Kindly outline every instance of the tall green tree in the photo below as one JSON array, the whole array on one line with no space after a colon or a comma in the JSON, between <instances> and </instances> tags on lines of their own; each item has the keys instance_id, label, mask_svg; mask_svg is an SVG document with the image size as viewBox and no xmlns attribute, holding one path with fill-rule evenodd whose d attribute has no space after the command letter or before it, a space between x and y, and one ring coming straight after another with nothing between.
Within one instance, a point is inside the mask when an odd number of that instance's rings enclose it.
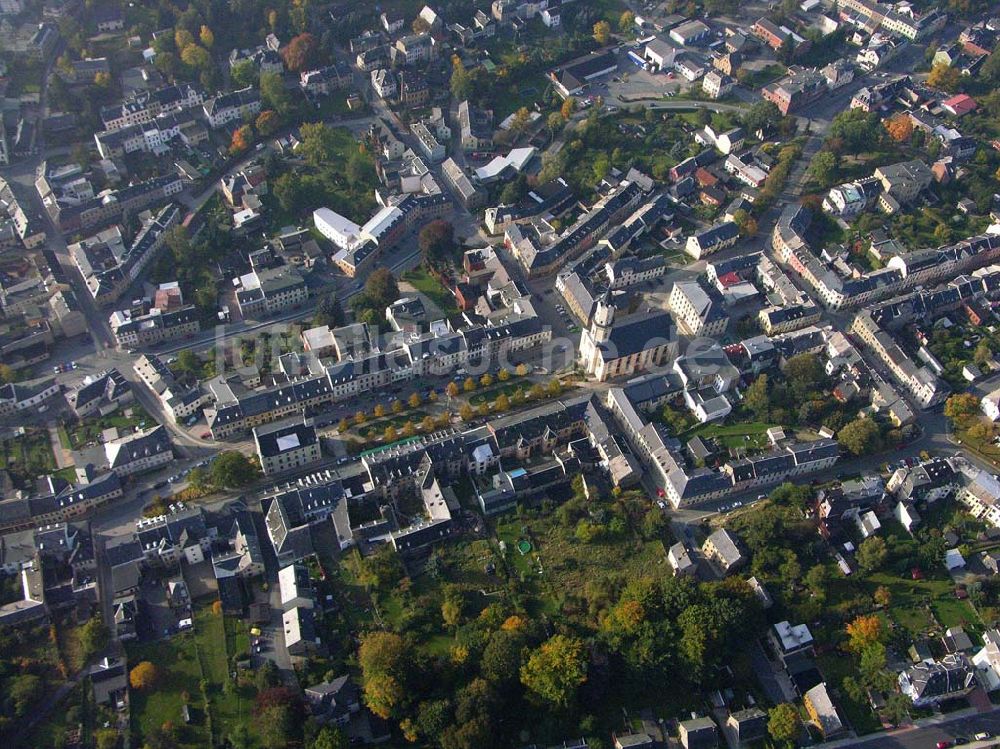
<instances>
[{"instance_id":1,"label":"tall green tree","mask_svg":"<svg viewBox=\"0 0 1000 749\"><path fill-rule=\"evenodd\" d=\"M557 708L567 708L575 699L577 689L587 680L587 660L583 642L578 639L558 634L552 637L531 653L520 672L521 682L528 690L530 695L538 701Z\"/></svg>"}]
</instances>

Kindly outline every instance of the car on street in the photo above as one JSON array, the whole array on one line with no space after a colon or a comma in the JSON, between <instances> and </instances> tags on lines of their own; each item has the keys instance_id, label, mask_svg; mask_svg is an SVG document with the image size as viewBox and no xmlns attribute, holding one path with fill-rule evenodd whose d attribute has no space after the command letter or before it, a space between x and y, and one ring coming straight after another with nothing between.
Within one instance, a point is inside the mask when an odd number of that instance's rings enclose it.
<instances>
[{"instance_id":1,"label":"car on street","mask_svg":"<svg viewBox=\"0 0 1000 749\"><path fill-rule=\"evenodd\" d=\"M951 742L943 740L936 743L936 749L949 749L951 745Z\"/></svg>"},{"instance_id":2,"label":"car on street","mask_svg":"<svg viewBox=\"0 0 1000 749\"><path fill-rule=\"evenodd\" d=\"M976 733L974 737L976 741L984 741L988 740L992 737L991 733L987 731Z\"/></svg>"}]
</instances>

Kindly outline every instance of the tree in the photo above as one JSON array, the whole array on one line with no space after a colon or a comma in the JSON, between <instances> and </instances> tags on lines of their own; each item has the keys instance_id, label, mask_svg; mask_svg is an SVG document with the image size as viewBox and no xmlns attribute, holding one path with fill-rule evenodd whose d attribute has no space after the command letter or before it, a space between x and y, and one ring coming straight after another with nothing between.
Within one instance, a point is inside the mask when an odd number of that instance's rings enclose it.
<instances>
[{"instance_id":1,"label":"tree","mask_svg":"<svg viewBox=\"0 0 1000 749\"><path fill-rule=\"evenodd\" d=\"M7 683L7 697L13 702L15 717L23 717L43 695L44 689L41 679L37 676L29 673L16 676Z\"/></svg>"},{"instance_id":2,"label":"tree","mask_svg":"<svg viewBox=\"0 0 1000 749\"><path fill-rule=\"evenodd\" d=\"M874 536L863 541L859 547L856 555L856 559L862 571L869 573L881 568L885 562L887 557L887 549L885 541L881 537Z\"/></svg>"},{"instance_id":3,"label":"tree","mask_svg":"<svg viewBox=\"0 0 1000 749\"><path fill-rule=\"evenodd\" d=\"M993 353L988 339L984 338L979 343L973 353L973 359L976 364L982 367L987 365L993 358Z\"/></svg>"},{"instance_id":4,"label":"tree","mask_svg":"<svg viewBox=\"0 0 1000 749\"><path fill-rule=\"evenodd\" d=\"M749 212L744 209L738 209L733 216L733 220L740 232L741 236L749 238L755 236L758 231L758 226L756 220L751 216Z\"/></svg>"},{"instance_id":5,"label":"tree","mask_svg":"<svg viewBox=\"0 0 1000 749\"><path fill-rule=\"evenodd\" d=\"M452 72L449 84L451 92L454 98L459 101L465 101L473 94L473 82L471 76L458 55L452 57Z\"/></svg>"},{"instance_id":6,"label":"tree","mask_svg":"<svg viewBox=\"0 0 1000 749\"><path fill-rule=\"evenodd\" d=\"M913 132L913 125L912 121L906 113L901 113L885 120L885 127L891 138L898 143L904 143L909 141Z\"/></svg>"},{"instance_id":7,"label":"tree","mask_svg":"<svg viewBox=\"0 0 1000 749\"><path fill-rule=\"evenodd\" d=\"M889 588L885 586L879 586L875 591L873 596L875 603L884 608L890 605L892 596Z\"/></svg>"},{"instance_id":8,"label":"tree","mask_svg":"<svg viewBox=\"0 0 1000 749\"><path fill-rule=\"evenodd\" d=\"M811 177L820 187L825 188L829 187L836 181L838 169L838 164L836 155L832 152L827 150L821 150L813 158L809 168L809 173Z\"/></svg>"},{"instance_id":9,"label":"tree","mask_svg":"<svg viewBox=\"0 0 1000 749\"><path fill-rule=\"evenodd\" d=\"M358 652L358 660L361 669L365 702L380 717L387 718L392 715L405 695L403 687L409 672L410 652L402 637L394 633L378 631L368 633L362 636Z\"/></svg>"},{"instance_id":10,"label":"tree","mask_svg":"<svg viewBox=\"0 0 1000 749\"><path fill-rule=\"evenodd\" d=\"M520 670L521 682L535 699L558 708L567 708L575 698L576 690L587 680L587 662L583 641L561 634L556 634L532 652Z\"/></svg>"},{"instance_id":11,"label":"tree","mask_svg":"<svg viewBox=\"0 0 1000 749\"><path fill-rule=\"evenodd\" d=\"M174 33L174 37L175 47L178 51L182 51L189 46L194 44L194 38L191 32L183 28L177 28Z\"/></svg>"},{"instance_id":12,"label":"tree","mask_svg":"<svg viewBox=\"0 0 1000 749\"><path fill-rule=\"evenodd\" d=\"M116 749L119 745L119 733L112 729L98 729L94 734L96 749Z\"/></svg>"},{"instance_id":13,"label":"tree","mask_svg":"<svg viewBox=\"0 0 1000 749\"><path fill-rule=\"evenodd\" d=\"M758 130L768 130L776 126L782 120L782 116L781 112L773 102L765 101L758 101L752 105L743 118L743 122L744 126L749 132L754 133Z\"/></svg>"},{"instance_id":14,"label":"tree","mask_svg":"<svg viewBox=\"0 0 1000 749\"><path fill-rule=\"evenodd\" d=\"M502 413L508 411L510 408L510 401L507 395L503 393L501 393L494 402L494 409L498 412Z\"/></svg>"},{"instance_id":15,"label":"tree","mask_svg":"<svg viewBox=\"0 0 1000 749\"><path fill-rule=\"evenodd\" d=\"M373 416L376 418L383 418L386 414L386 410L383 404L380 403L375 405L373 409Z\"/></svg>"},{"instance_id":16,"label":"tree","mask_svg":"<svg viewBox=\"0 0 1000 749\"><path fill-rule=\"evenodd\" d=\"M212 60L210 55L207 50L195 44L191 44L181 51L181 61L191 68L202 71L210 69L212 65Z\"/></svg>"},{"instance_id":17,"label":"tree","mask_svg":"<svg viewBox=\"0 0 1000 749\"><path fill-rule=\"evenodd\" d=\"M386 443L390 443L395 442L398 438L397 431L394 426L390 425L385 428L383 433L383 437Z\"/></svg>"},{"instance_id":18,"label":"tree","mask_svg":"<svg viewBox=\"0 0 1000 749\"><path fill-rule=\"evenodd\" d=\"M99 617L93 617L86 622L80 629L80 640L84 658L88 659L102 650L107 646L110 638L110 633L107 627Z\"/></svg>"},{"instance_id":19,"label":"tree","mask_svg":"<svg viewBox=\"0 0 1000 749\"><path fill-rule=\"evenodd\" d=\"M459 388L456 382L453 381L448 383L445 390L447 395L451 398L457 397L459 393Z\"/></svg>"},{"instance_id":20,"label":"tree","mask_svg":"<svg viewBox=\"0 0 1000 749\"><path fill-rule=\"evenodd\" d=\"M297 731L298 723L289 705L285 704L274 704L256 712L254 719L263 745L275 749L283 749L291 744Z\"/></svg>"},{"instance_id":21,"label":"tree","mask_svg":"<svg viewBox=\"0 0 1000 749\"><path fill-rule=\"evenodd\" d=\"M283 115L288 114L292 108L292 101L285 86L282 78L278 73L270 72L260 73L259 82L259 88L262 102L266 107L274 110ZM305 135L307 123L302 125L302 143L300 147L305 146Z\"/></svg>"},{"instance_id":22,"label":"tree","mask_svg":"<svg viewBox=\"0 0 1000 749\"><path fill-rule=\"evenodd\" d=\"M422 402L421 396L416 392L412 392L408 399L408 405L413 409L417 408L421 406Z\"/></svg>"},{"instance_id":23,"label":"tree","mask_svg":"<svg viewBox=\"0 0 1000 749\"><path fill-rule=\"evenodd\" d=\"M849 638L847 648L851 651L859 654L874 644L880 642L883 636L882 621L877 615L860 615L847 624L845 630Z\"/></svg>"},{"instance_id":24,"label":"tree","mask_svg":"<svg viewBox=\"0 0 1000 749\"><path fill-rule=\"evenodd\" d=\"M525 132L531 121L531 114L527 107L520 107L514 114L509 127L511 134L516 138Z\"/></svg>"},{"instance_id":25,"label":"tree","mask_svg":"<svg viewBox=\"0 0 1000 749\"><path fill-rule=\"evenodd\" d=\"M807 353L801 353L790 358L785 365L784 373L796 395L803 397L820 386L824 379L825 373L821 361L815 354Z\"/></svg>"},{"instance_id":26,"label":"tree","mask_svg":"<svg viewBox=\"0 0 1000 749\"><path fill-rule=\"evenodd\" d=\"M318 327L325 326L332 328L343 326L345 322L345 315L343 309L335 292L331 292L320 300L317 305L313 324Z\"/></svg>"},{"instance_id":27,"label":"tree","mask_svg":"<svg viewBox=\"0 0 1000 749\"><path fill-rule=\"evenodd\" d=\"M234 64L231 68L230 73L230 77L235 87L244 88L251 86L256 86L258 82L258 72L256 67L252 61L248 59L243 59Z\"/></svg>"},{"instance_id":28,"label":"tree","mask_svg":"<svg viewBox=\"0 0 1000 749\"><path fill-rule=\"evenodd\" d=\"M525 377L528 373L528 369L526 365L521 363L516 366L515 373L518 377Z\"/></svg>"},{"instance_id":29,"label":"tree","mask_svg":"<svg viewBox=\"0 0 1000 749\"><path fill-rule=\"evenodd\" d=\"M810 568L803 581L807 588L815 595L822 595L825 591L829 577L827 569L823 564L817 564Z\"/></svg>"},{"instance_id":30,"label":"tree","mask_svg":"<svg viewBox=\"0 0 1000 749\"><path fill-rule=\"evenodd\" d=\"M464 422L470 422L474 417L474 412L470 404L466 403L463 403L459 410L459 414L461 418Z\"/></svg>"},{"instance_id":31,"label":"tree","mask_svg":"<svg viewBox=\"0 0 1000 749\"><path fill-rule=\"evenodd\" d=\"M345 735L340 729L329 726L324 726L319 732L311 745L310 749L348 749L349 745L349 741Z\"/></svg>"},{"instance_id":32,"label":"tree","mask_svg":"<svg viewBox=\"0 0 1000 749\"><path fill-rule=\"evenodd\" d=\"M795 706L789 703L782 703L771 709L768 718L768 732L776 742L790 744L794 742L800 731L800 718Z\"/></svg>"},{"instance_id":33,"label":"tree","mask_svg":"<svg viewBox=\"0 0 1000 749\"><path fill-rule=\"evenodd\" d=\"M358 410L354 415L353 419L355 424L359 426L363 425L367 420L367 416L364 410Z\"/></svg>"},{"instance_id":34,"label":"tree","mask_svg":"<svg viewBox=\"0 0 1000 749\"><path fill-rule=\"evenodd\" d=\"M461 620L463 609L463 603L461 592L452 586L448 586L445 591L444 598L441 607L442 620L446 626L452 628L457 627Z\"/></svg>"},{"instance_id":35,"label":"tree","mask_svg":"<svg viewBox=\"0 0 1000 749\"><path fill-rule=\"evenodd\" d=\"M313 35L307 32L294 37L289 42L281 51L286 67L293 72L300 72L310 69L314 64L318 49L318 41Z\"/></svg>"},{"instance_id":36,"label":"tree","mask_svg":"<svg viewBox=\"0 0 1000 749\"><path fill-rule=\"evenodd\" d=\"M339 421L338 426L338 432L342 434L346 433L350 426L347 418L345 417Z\"/></svg>"},{"instance_id":37,"label":"tree","mask_svg":"<svg viewBox=\"0 0 1000 749\"><path fill-rule=\"evenodd\" d=\"M404 409L402 402L398 399L394 399L390 405L391 409L394 414L400 414Z\"/></svg>"},{"instance_id":38,"label":"tree","mask_svg":"<svg viewBox=\"0 0 1000 749\"><path fill-rule=\"evenodd\" d=\"M94 80L94 84L101 88L106 89L110 86L111 80L110 73L103 71L95 73Z\"/></svg>"},{"instance_id":39,"label":"tree","mask_svg":"<svg viewBox=\"0 0 1000 749\"><path fill-rule=\"evenodd\" d=\"M235 156L244 152L249 148L253 138L252 130L249 125L243 125L233 131L229 152Z\"/></svg>"},{"instance_id":40,"label":"tree","mask_svg":"<svg viewBox=\"0 0 1000 749\"><path fill-rule=\"evenodd\" d=\"M571 96L565 99L562 104L560 110L561 115L564 120L569 120L576 108L576 99Z\"/></svg>"},{"instance_id":41,"label":"tree","mask_svg":"<svg viewBox=\"0 0 1000 749\"><path fill-rule=\"evenodd\" d=\"M744 396L744 404L754 415L759 421L767 421L770 408L769 379L767 374L760 374L746 390Z\"/></svg>"},{"instance_id":42,"label":"tree","mask_svg":"<svg viewBox=\"0 0 1000 749\"><path fill-rule=\"evenodd\" d=\"M365 283L365 295L377 309L383 309L399 299L399 289L395 278L389 269L384 267L380 267L372 271Z\"/></svg>"},{"instance_id":43,"label":"tree","mask_svg":"<svg viewBox=\"0 0 1000 749\"><path fill-rule=\"evenodd\" d=\"M14 369L10 365L6 364L0 363L0 384L8 384L16 381L17 375Z\"/></svg>"},{"instance_id":44,"label":"tree","mask_svg":"<svg viewBox=\"0 0 1000 749\"><path fill-rule=\"evenodd\" d=\"M237 488L250 484L258 477L259 467L257 463L242 453L234 450L221 452L211 463L210 473L213 484L219 487Z\"/></svg>"},{"instance_id":45,"label":"tree","mask_svg":"<svg viewBox=\"0 0 1000 749\"><path fill-rule=\"evenodd\" d=\"M210 50L213 47L215 39L213 31L207 25L202 25L199 32L199 39L203 47Z\"/></svg>"},{"instance_id":46,"label":"tree","mask_svg":"<svg viewBox=\"0 0 1000 749\"><path fill-rule=\"evenodd\" d=\"M519 203L527 195L528 189L528 184L526 175L521 171L515 178L505 186L500 195L500 203L506 205L511 205ZM562 122L561 117L558 113L551 113L554 115Z\"/></svg>"},{"instance_id":47,"label":"tree","mask_svg":"<svg viewBox=\"0 0 1000 749\"><path fill-rule=\"evenodd\" d=\"M881 442L881 437L879 429L875 422L865 417L861 417L847 424L837 434L838 442L853 454L857 456L878 452Z\"/></svg>"},{"instance_id":48,"label":"tree","mask_svg":"<svg viewBox=\"0 0 1000 749\"><path fill-rule=\"evenodd\" d=\"M129 676L129 681L132 688L141 691L149 689L155 686L158 681L160 676L158 668L149 661L142 661L131 670Z\"/></svg>"},{"instance_id":49,"label":"tree","mask_svg":"<svg viewBox=\"0 0 1000 749\"><path fill-rule=\"evenodd\" d=\"M434 430L435 426L435 421L432 416L428 415L423 418L421 422L421 429L425 432L430 432Z\"/></svg>"},{"instance_id":50,"label":"tree","mask_svg":"<svg viewBox=\"0 0 1000 749\"><path fill-rule=\"evenodd\" d=\"M905 722L909 719L909 711L912 705L910 698L903 694L898 692L892 692L886 699L886 703L883 711L886 718L893 726L898 726Z\"/></svg>"},{"instance_id":51,"label":"tree","mask_svg":"<svg viewBox=\"0 0 1000 749\"><path fill-rule=\"evenodd\" d=\"M463 383L463 390L468 393L474 391L476 388L476 381L471 377L467 377Z\"/></svg>"},{"instance_id":52,"label":"tree","mask_svg":"<svg viewBox=\"0 0 1000 749\"><path fill-rule=\"evenodd\" d=\"M491 374L487 372L483 374L480 378L479 383L483 388L490 387L493 383L493 378Z\"/></svg>"},{"instance_id":53,"label":"tree","mask_svg":"<svg viewBox=\"0 0 1000 749\"><path fill-rule=\"evenodd\" d=\"M610 24L606 21L602 20L594 24L593 29L593 36L599 45L604 46L608 44L610 40L611 28Z\"/></svg>"},{"instance_id":54,"label":"tree","mask_svg":"<svg viewBox=\"0 0 1000 749\"><path fill-rule=\"evenodd\" d=\"M961 393L949 397L945 404L944 412L946 416L954 422L959 423L966 421L971 417L977 416L979 412L979 401L975 395L971 393Z\"/></svg>"},{"instance_id":55,"label":"tree","mask_svg":"<svg viewBox=\"0 0 1000 749\"><path fill-rule=\"evenodd\" d=\"M951 92L955 90L958 86L961 78L961 74L959 70L943 63L936 63L933 66L926 80L928 86L944 91Z\"/></svg>"},{"instance_id":56,"label":"tree","mask_svg":"<svg viewBox=\"0 0 1000 749\"><path fill-rule=\"evenodd\" d=\"M618 25L619 31L624 34L628 33L632 30L635 23L635 14L630 10L626 10L620 15Z\"/></svg>"},{"instance_id":57,"label":"tree","mask_svg":"<svg viewBox=\"0 0 1000 749\"><path fill-rule=\"evenodd\" d=\"M422 228L418 236L418 246L420 250L423 264L427 267L432 267L448 259L454 252L456 248L453 224L440 218L429 223Z\"/></svg>"},{"instance_id":58,"label":"tree","mask_svg":"<svg viewBox=\"0 0 1000 749\"><path fill-rule=\"evenodd\" d=\"M273 110L268 109L261 112L255 120L255 129L263 136L268 136L277 131L280 126L281 122L280 118L277 113Z\"/></svg>"},{"instance_id":59,"label":"tree","mask_svg":"<svg viewBox=\"0 0 1000 749\"><path fill-rule=\"evenodd\" d=\"M554 138L556 133L562 130L565 124L565 120L560 112L551 112L546 119L546 126L549 132L549 137Z\"/></svg>"}]
</instances>

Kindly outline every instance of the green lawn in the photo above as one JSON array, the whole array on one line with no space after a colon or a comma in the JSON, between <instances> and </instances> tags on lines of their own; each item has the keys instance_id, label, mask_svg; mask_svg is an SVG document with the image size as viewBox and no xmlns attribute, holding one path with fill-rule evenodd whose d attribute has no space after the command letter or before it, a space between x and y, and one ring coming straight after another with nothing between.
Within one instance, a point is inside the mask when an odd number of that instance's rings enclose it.
<instances>
[{"instance_id":1,"label":"green lawn","mask_svg":"<svg viewBox=\"0 0 1000 749\"><path fill-rule=\"evenodd\" d=\"M925 571L925 580L914 580L884 571L872 573L863 579L864 590L872 595L877 587L886 586L892 595L888 615L916 636L959 624L971 631L982 631L983 623L968 601L958 600L954 594L955 586L952 580L935 570ZM858 581L852 581L856 587Z\"/></svg>"},{"instance_id":2,"label":"green lawn","mask_svg":"<svg viewBox=\"0 0 1000 749\"><path fill-rule=\"evenodd\" d=\"M419 268L405 272L400 279L410 284L418 291L426 296L446 315L456 314L458 310L453 295L439 281L422 268Z\"/></svg>"},{"instance_id":3,"label":"green lawn","mask_svg":"<svg viewBox=\"0 0 1000 749\"><path fill-rule=\"evenodd\" d=\"M497 399L501 394L505 394L508 398L512 398L519 388L526 394L532 383L518 382L510 380L505 383L501 383L481 391L474 391L469 397L469 401L472 406L478 406L484 403L491 403Z\"/></svg>"},{"instance_id":4,"label":"green lawn","mask_svg":"<svg viewBox=\"0 0 1000 749\"><path fill-rule=\"evenodd\" d=\"M603 578L612 570L624 579L656 573L656 569L667 564L663 545L658 541L642 541L630 536L609 542L581 543L576 539L573 527L563 526L553 514L531 513L530 517L505 516L497 520L496 534L506 545L505 558L520 579L521 593L536 597L538 611L530 613L552 615L561 613L565 597L583 590L588 582ZM532 552L522 555L516 548L518 540L524 538L531 540ZM669 568L664 568L663 574L668 574Z\"/></svg>"},{"instance_id":5,"label":"green lawn","mask_svg":"<svg viewBox=\"0 0 1000 749\"><path fill-rule=\"evenodd\" d=\"M196 609L194 616L194 629L157 642L131 645L127 647L130 669L143 660L149 660L161 670L161 681L155 688L144 692L132 690L132 728L141 735L169 720L177 727L178 747L202 747L211 745L208 734L209 726L200 689L201 678L206 679L212 730L216 744L239 722L247 720L251 717L253 687L224 689L229 672L225 618L213 613L209 604ZM181 717L181 710L185 700L185 692L192 717L192 723L185 725Z\"/></svg>"},{"instance_id":6,"label":"green lawn","mask_svg":"<svg viewBox=\"0 0 1000 749\"><path fill-rule=\"evenodd\" d=\"M144 428L149 428L156 423L140 405L132 404L103 417L87 418L81 423L66 426L66 432L69 443L71 449L79 449L89 443L96 441L103 430L114 427L127 433L137 427Z\"/></svg>"},{"instance_id":7,"label":"green lawn","mask_svg":"<svg viewBox=\"0 0 1000 749\"><path fill-rule=\"evenodd\" d=\"M45 429L25 429L25 434L18 437L0 441L0 468L10 472L16 485L23 485L32 481L36 477L56 471L57 467L48 433Z\"/></svg>"},{"instance_id":8,"label":"green lawn","mask_svg":"<svg viewBox=\"0 0 1000 749\"><path fill-rule=\"evenodd\" d=\"M767 447L769 443L766 431L776 425L757 422L727 425L709 424L696 427L690 430L681 437L684 440L689 440L697 436L714 439L726 448L751 448L762 449Z\"/></svg>"},{"instance_id":9,"label":"green lawn","mask_svg":"<svg viewBox=\"0 0 1000 749\"><path fill-rule=\"evenodd\" d=\"M128 660L130 669L143 660L154 664L160 672L160 681L155 688L142 691L130 690L132 730L142 736L170 720L177 728L178 746L196 748L210 745L206 720L202 710L194 710L192 724L184 724L181 714L185 692L192 707L201 706L199 682L202 677L201 669L195 649L195 636L188 631L166 640L127 646Z\"/></svg>"}]
</instances>

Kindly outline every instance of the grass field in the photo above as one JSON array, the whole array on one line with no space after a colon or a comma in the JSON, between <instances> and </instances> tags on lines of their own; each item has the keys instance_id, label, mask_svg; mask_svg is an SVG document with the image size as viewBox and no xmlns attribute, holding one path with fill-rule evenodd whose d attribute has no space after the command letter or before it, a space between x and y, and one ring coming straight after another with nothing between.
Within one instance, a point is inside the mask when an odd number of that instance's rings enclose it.
<instances>
[{"instance_id":1,"label":"grass field","mask_svg":"<svg viewBox=\"0 0 1000 749\"><path fill-rule=\"evenodd\" d=\"M193 711L191 724L184 724L181 715L186 693L191 706L200 705L199 682L202 677L201 669L195 649L195 636L187 631L168 640L127 646L129 668L133 668L142 661L148 661L154 664L160 673L160 681L154 689L130 691L132 729L142 737L169 720L177 727L178 747L201 747L209 745L208 727L202 710Z\"/></svg>"},{"instance_id":2,"label":"grass field","mask_svg":"<svg viewBox=\"0 0 1000 749\"><path fill-rule=\"evenodd\" d=\"M427 297L446 315L456 314L458 310L453 296L439 281L422 268L418 268L405 272L400 279L410 284L418 291Z\"/></svg>"},{"instance_id":3,"label":"grass field","mask_svg":"<svg viewBox=\"0 0 1000 749\"><path fill-rule=\"evenodd\" d=\"M561 611L567 592L584 590L587 583L604 577L612 570L624 579L656 573L657 568L667 565L665 550L659 541L646 542L630 537L604 543L579 543L574 534L574 528L562 525L553 514L539 514L527 518L507 517L498 520L497 535L506 544L506 559L522 581L523 592L534 595L539 610L531 613L552 615ZM534 549L524 556L515 548L520 539L530 540Z\"/></svg>"},{"instance_id":4,"label":"grass field","mask_svg":"<svg viewBox=\"0 0 1000 749\"><path fill-rule=\"evenodd\" d=\"M251 713L253 688L224 690L228 675L227 637L224 618L211 612L211 606L201 606L194 613L194 630L178 634L169 639L127 646L130 669L145 659L157 666L161 674L160 683L153 689L145 691L131 690L132 727L141 737L169 720L177 727L178 747L202 747L210 745L209 728L211 724L216 744L236 723L249 719ZM205 678L211 721L205 713L199 682ZM185 700L189 706L192 719L190 724L184 724L180 714Z\"/></svg>"},{"instance_id":5,"label":"grass field","mask_svg":"<svg viewBox=\"0 0 1000 749\"><path fill-rule=\"evenodd\" d=\"M689 440L696 436L713 438L723 446L727 448L744 448L762 449L767 447L769 442L766 431L776 425L755 422L727 425L708 424L695 427L685 434L682 439Z\"/></svg>"},{"instance_id":6,"label":"grass field","mask_svg":"<svg viewBox=\"0 0 1000 749\"><path fill-rule=\"evenodd\" d=\"M481 391L476 391L469 395L469 403L474 406L478 406L484 403L491 403L497 399L501 394L505 394L508 398L512 398L515 392L520 388L526 395L531 386L531 382L517 382L510 380L505 383L501 383Z\"/></svg>"},{"instance_id":7,"label":"grass field","mask_svg":"<svg viewBox=\"0 0 1000 749\"><path fill-rule=\"evenodd\" d=\"M103 417L87 418L81 423L70 425L65 428L65 440L62 445L74 450L96 441L103 430L113 427L125 432L130 432L137 427L148 428L156 423L140 405L132 404ZM60 440L63 441L63 430L60 430Z\"/></svg>"},{"instance_id":8,"label":"grass field","mask_svg":"<svg viewBox=\"0 0 1000 749\"><path fill-rule=\"evenodd\" d=\"M27 429L23 436L0 441L0 468L9 471L17 485L32 481L35 477L54 472L57 467L47 431L42 429Z\"/></svg>"}]
</instances>

